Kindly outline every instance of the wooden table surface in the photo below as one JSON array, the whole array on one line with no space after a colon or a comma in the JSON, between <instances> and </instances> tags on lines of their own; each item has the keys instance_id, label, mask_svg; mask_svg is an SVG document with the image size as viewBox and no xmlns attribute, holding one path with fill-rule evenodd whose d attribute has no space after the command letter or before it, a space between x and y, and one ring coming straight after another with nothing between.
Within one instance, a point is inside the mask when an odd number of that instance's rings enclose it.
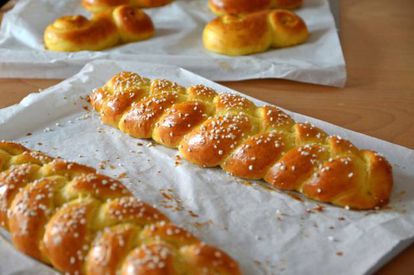
<instances>
[{"instance_id":1,"label":"wooden table surface","mask_svg":"<svg viewBox=\"0 0 414 275\"><path fill-rule=\"evenodd\" d=\"M340 34L347 65L348 79L346 88L342 89L305 84L282 80L257 80L234 82L224 82L223 84L239 91L290 110L317 118L360 132L414 149L414 0L347 0L340 3L341 13L341 29ZM0 79L0 108L15 104L30 92L35 92L56 84L59 80ZM414 274L414 245L412 245L380 270L377 274L386 275L390 274L409 275Z\"/></svg>"}]
</instances>

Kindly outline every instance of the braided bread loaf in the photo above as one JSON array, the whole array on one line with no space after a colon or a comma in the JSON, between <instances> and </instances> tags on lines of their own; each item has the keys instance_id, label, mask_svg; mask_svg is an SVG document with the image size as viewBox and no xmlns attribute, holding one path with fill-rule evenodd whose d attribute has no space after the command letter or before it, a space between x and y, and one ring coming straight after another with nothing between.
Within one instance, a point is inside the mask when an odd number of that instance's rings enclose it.
<instances>
[{"instance_id":1,"label":"braided bread loaf","mask_svg":"<svg viewBox=\"0 0 414 275\"><path fill-rule=\"evenodd\" d=\"M118 6L123 5L129 5L140 8L151 8L163 6L169 4L174 0L82 0L83 7L93 13L97 13L112 9Z\"/></svg>"},{"instance_id":2,"label":"braided bread loaf","mask_svg":"<svg viewBox=\"0 0 414 275\"><path fill-rule=\"evenodd\" d=\"M204 244L191 234L171 223L166 216L151 206L137 199L118 181L97 173L92 168L58 159L54 159L39 152L31 151L17 143L0 142L0 224L10 232L13 243L22 252L43 262L50 264L65 274L120 274L124 275L177 274L240 274L238 264L225 253L214 247Z\"/></svg>"},{"instance_id":3,"label":"braided bread loaf","mask_svg":"<svg viewBox=\"0 0 414 275\"><path fill-rule=\"evenodd\" d=\"M75 16L63 16L47 27L44 34L44 41L47 49L57 51L65 51L70 52L86 50L100 50L112 47L119 44L141 41L149 38L154 35L154 27L151 18L140 9L131 6L123 5L116 8L112 11L98 14L94 14L91 20L79 15Z\"/></svg>"},{"instance_id":4,"label":"braided bread loaf","mask_svg":"<svg viewBox=\"0 0 414 275\"><path fill-rule=\"evenodd\" d=\"M217 15L220 16L227 14L243 14L265 10L272 8L287 9L292 9L297 8L302 5L303 0L209 0L208 5L211 11Z\"/></svg>"},{"instance_id":5,"label":"braided bread loaf","mask_svg":"<svg viewBox=\"0 0 414 275\"><path fill-rule=\"evenodd\" d=\"M307 40L309 35L307 27L304 21L296 14L287 10L272 10L253 13L245 15L226 15L217 18L206 25L203 34L203 42L206 49L217 53L234 56L251 54L265 51L272 47L277 48L287 47L300 44Z\"/></svg>"},{"instance_id":6,"label":"braided bread loaf","mask_svg":"<svg viewBox=\"0 0 414 275\"><path fill-rule=\"evenodd\" d=\"M167 80L150 80L129 72L121 72L115 76L102 87L95 90L90 96L90 101L94 109L98 111L104 123L111 125L136 138L152 138L157 142L171 148L178 148L182 156L189 161L203 167L212 167L219 166L232 175L248 179L262 179L281 190L296 190L315 200L355 209L370 209L384 205L388 202L393 183L391 167L383 157L372 151L358 149L348 141L336 136L329 136L321 130L307 123L296 123L285 113L273 106L258 107L244 97L230 94L218 94L212 89L199 85L185 88Z\"/></svg>"}]
</instances>

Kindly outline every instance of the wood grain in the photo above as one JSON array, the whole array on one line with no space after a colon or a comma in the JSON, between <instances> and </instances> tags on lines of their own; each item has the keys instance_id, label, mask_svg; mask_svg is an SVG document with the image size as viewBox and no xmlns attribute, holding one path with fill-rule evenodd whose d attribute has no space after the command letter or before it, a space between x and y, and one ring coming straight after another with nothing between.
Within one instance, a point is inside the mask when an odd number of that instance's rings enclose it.
<instances>
[{"instance_id":1,"label":"wood grain","mask_svg":"<svg viewBox=\"0 0 414 275\"><path fill-rule=\"evenodd\" d=\"M414 0L348 0L340 2L341 10L341 39L347 64L348 80L346 88L342 89L297 83L284 80L257 80L221 83L239 91L290 110L317 118L360 132L414 149ZM56 84L60 80L42 80L0 79L0 107L5 107L18 102L27 94ZM384 275L398 274L405 275L414 275L414 244L376 273Z\"/></svg>"}]
</instances>

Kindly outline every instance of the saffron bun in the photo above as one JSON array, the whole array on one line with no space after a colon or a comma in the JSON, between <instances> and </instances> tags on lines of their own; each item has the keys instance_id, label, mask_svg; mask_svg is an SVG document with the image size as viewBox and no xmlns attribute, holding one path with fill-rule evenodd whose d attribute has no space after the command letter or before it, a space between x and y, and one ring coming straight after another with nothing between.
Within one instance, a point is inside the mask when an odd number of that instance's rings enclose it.
<instances>
[{"instance_id":1,"label":"saffron bun","mask_svg":"<svg viewBox=\"0 0 414 275\"><path fill-rule=\"evenodd\" d=\"M96 51L113 47L117 45L145 40L153 36L155 31L153 23L151 19L145 12L138 8L126 5L122 5L109 12L94 14L90 20L81 15L69 16L64 16L56 20L45 29L44 36L45 47L50 50L55 51L73 52L85 50Z\"/></svg>"},{"instance_id":2,"label":"saffron bun","mask_svg":"<svg viewBox=\"0 0 414 275\"><path fill-rule=\"evenodd\" d=\"M242 15L226 15L218 17L207 24L203 32L203 43L205 48L210 51L220 54L234 56L245 55L263 52L273 48L282 48L297 45L305 42L309 38L309 33L306 25L302 18L292 12L287 10L277 9L278 10L264 11Z\"/></svg>"}]
</instances>

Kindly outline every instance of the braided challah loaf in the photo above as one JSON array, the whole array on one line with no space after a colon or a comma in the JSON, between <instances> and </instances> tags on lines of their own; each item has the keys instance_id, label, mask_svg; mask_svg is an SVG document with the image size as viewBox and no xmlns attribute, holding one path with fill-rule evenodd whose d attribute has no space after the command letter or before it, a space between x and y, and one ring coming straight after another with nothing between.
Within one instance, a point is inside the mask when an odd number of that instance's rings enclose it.
<instances>
[{"instance_id":1,"label":"braided challah loaf","mask_svg":"<svg viewBox=\"0 0 414 275\"><path fill-rule=\"evenodd\" d=\"M118 6L123 5L129 5L140 8L153 8L163 6L169 4L174 0L82 0L83 7L93 13L97 13L112 9Z\"/></svg>"},{"instance_id":2,"label":"braided challah loaf","mask_svg":"<svg viewBox=\"0 0 414 275\"><path fill-rule=\"evenodd\" d=\"M336 136L329 136L321 130L307 123L296 123L285 113L273 106L258 107L244 97L230 94L218 94L212 89L199 85L185 88L167 80L150 80L129 72L121 72L115 76L102 87L95 90L90 96L90 101L94 109L98 111L104 123L111 125L136 138L152 138L157 142L171 148L178 148L182 156L190 162L205 167L221 166L224 170L232 175L248 179L262 179L281 190L297 190L312 199L354 209L370 209L384 205L388 202L393 183L391 167L385 158L372 151L358 149L348 141Z\"/></svg>"},{"instance_id":3,"label":"braided challah loaf","mask_svg":"<svg viewBox=\"0 0 414 275\"><path fill-rule=\"evenodd\" d=\"M307 27L304 21L296 14L287 10L274 10L252 13L245 15L226 15L217 18L206 25L203 34L203 41L205 48L216 53L234 56L251 54L265 51L272 47L275 48L282 48L300 44L307 40L309 35Z\"/></svg>"},{"instance_id":4,"label":"braided challah loaf","mask_svg":"<svg viewBox=\"0 0 414 275\"><path fill-rule=\"evenodd\" d=\"M173 224L159 211L136 198L118 181L97 173L92 168L60 159L54 159L39 152L31 151L16 143L0 142L0 225L9 231L14 245L22 252L43 262L50 264L65 274L151 275L200 274L240 274L237 263L224 252L214 247L204 244L191 234Z\"/></svg>"},{"instance_id":5,"label":"braided challah loaf","mask_svg":"<svg viewBox=\"0 0 414 275\"><path fill-rule=\"evenodd\" d=\"M44 35L44 41L47 49L57 51L65 51L70 52L86 50L100 50L112 47L119 44L141 41L149 38L154 35L154 27L151 18L141 10L132 6L122 5L109 12L94 14L90 20L80 15L74 16L66 16L59 18L53 23L46 28Z\"/></svg>"},{"instance_id":6,"label":"braided challah loaf","mask_svg":"<svg viewBox=\"0 0 414 275\"><path fill-rule=\"evenodd\" d=\"M292 9L297 8L302 5L303 0L209 0L208 4L211 11L220 16L227 14L243 14L265 10L272 8L287 9Z\"/></svg>"}]
</instances>

